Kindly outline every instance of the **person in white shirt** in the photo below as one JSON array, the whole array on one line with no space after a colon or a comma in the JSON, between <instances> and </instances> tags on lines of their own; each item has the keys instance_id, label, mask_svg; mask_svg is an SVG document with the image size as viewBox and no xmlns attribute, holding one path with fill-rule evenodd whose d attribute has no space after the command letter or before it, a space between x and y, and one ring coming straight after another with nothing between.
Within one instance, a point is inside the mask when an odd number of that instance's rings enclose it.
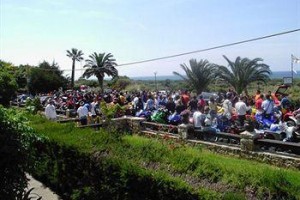
<instances>
[{"instance_id":1,"label":"person in white shirt","mask_svg":"<svg viewBox=\"0 0 300 200\"><path fill-rule=\"evenodd\" d=\"M242 96L244 97L240 97L238 102L235 104L235 108L238 115L238 119L240 123L241 126L244 126L244 122L246 118L246 114L251 108L252 107L248 107L245 102L246 98L247 97Z\"/></svg>"},{"instance_id":2,"label":"person in white shirt","mask_svg":"<svg viewBox=\"0 0 300 200\"><path fill-rule=\"evenodd\" d=\"M226 98L223 102L222 107L224 110L224 114L223 112L224 116L226 116L228 120L229 119L231 118L232 108L231 95L232 97L231 93L227 93L229 94L226 94Z\"/></svg>"},{"instance_id":3,"label":"person in white shirt","mask_svg":"<svg viewBox=\"0 0 300 200\"><path fill-rule=\"evenodd\" d=\"M264 116L264 117L268 118L272 117L271 116L274 112L274 102L271 98L271 95L267 94L266 95L266 99L263 101L261 106L263 110Z\"/></svg>"},{"instance_id":4,"label":"person in white shirt","mask_svg":"<svg viewBox=\"0 0 300 200\"><path fill-rule=\"evenodd\" d=\"M46 118L52 120L56 120L57 116L56 109L54 105L54 102L51 100L50 100L45 109L45 114Z\"/></svg>"},{"instance_id":5,"label":"person in white shirt","mask_svg":"<svg viewBox=\"0 0 300 200\"><path fill-rule=\"evenodd\" d=\"M203 125L205 118L206 118L206 114L205 114L201 112L202 107L200 106L197 107L198 110L194 112L193 117L194 128L197 129L201 129L201 128Z\"/></svg>"},{"instance_id":6,"label":"person in white shirt","mask_svg":"<svg viewBox=\"0 0 300 200\"><path fill-rule=\"evenodd\" d=\"M89 112L86 106L84 106L84 102L82 102L84 101L80 102L80 106L77 110L77 112L79 119L81 123L81 125L87 125L87 121L88 113Z\"/></svg>"},{"instance_id":7,"label":"person in white shirt","mask_svg":"<svg viewBox=\"0 0 300 200\"><path fill-rule=\"evenodd\" d=\"M96 97L92 100L94 101L90 104L91 106L91 110L90 110L92 118L93 117L97 116L96 115L96 106L98 102L97 103L97 98Z\"/></svg>"}]
</instances>

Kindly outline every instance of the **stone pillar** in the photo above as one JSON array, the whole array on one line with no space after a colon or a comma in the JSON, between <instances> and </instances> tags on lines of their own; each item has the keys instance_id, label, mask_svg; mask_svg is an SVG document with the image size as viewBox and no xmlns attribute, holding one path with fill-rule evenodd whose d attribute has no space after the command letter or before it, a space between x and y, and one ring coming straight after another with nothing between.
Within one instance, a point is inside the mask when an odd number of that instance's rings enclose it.
<instances>
[{"instance_id":1,"label":"stone pillar","mask_svg":"<svg viewBox=\"0 0 300 200\"><path fill-rule=\"evenodd\" d=\"M110 125L111 127L112 128L118 130L124 130L124 131L128 130L128 128L127 117L125 116L123 117L117 118L113 118Z\"/></svg>"},{"instance_id":2,"label":"stone pillar","mask_svg":"<svg viewBox=\"0 0 300 200\"><path fill-rule=\"evenodd\" d=\"M127 117L127 121L128 123L129 129L132 133L133 134L140 134L143 129L142 125L140 124L144 121L146 121L146 119L145 118L135 117Z\"/></svg>"},{"instance_id":3,"label":"stone pillar","mask_svg":"<svg viewBox=\"0 0 300 200\"><path fill-rule=\"evenodd\" d=\"M257 137L254 132L250 132L246 130L247 131L245 131L241 133L240 134L241 138L240 143L241 150L246 151L256 151L258 148L257 147L254 143L254 141Z\"/></svg>"},{"instance_id":4,"label":"stone pillar","mask_svg":"<svg viewBox=\"0 0 300 200\"><path fill-rule=\"evenodd\" d=\"M178 133L181 139L190 139L192 137L191 133L192 131L190 130L194 127L192 125L188 124L180 124L178 127Z\"/></svg>"}]
</instances>

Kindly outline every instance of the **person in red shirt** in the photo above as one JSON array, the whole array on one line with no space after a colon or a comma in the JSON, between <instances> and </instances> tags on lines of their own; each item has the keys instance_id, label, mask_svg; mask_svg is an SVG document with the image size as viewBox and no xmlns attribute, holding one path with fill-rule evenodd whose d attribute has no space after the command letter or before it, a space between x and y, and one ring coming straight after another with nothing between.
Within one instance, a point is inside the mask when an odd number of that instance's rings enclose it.
<instances>
[{"instance_id":1,"label":"person in red shirt","mask_svg":"<svg viewBox=\"0 0 300 200\"><path fill-rule=\"evenodd\" d=\"M258 111L262 111L262 103L264 99L264 95L262 94L261 93L259 97L255 102L255 107Z\"/></svg>"},{"instance_id":2,"label":"person in red shirt","mask_svg":"<svg viewBox=\"0 0 300 200\"><path fill-rule=\"evenodd\" d=\"M205 99L204 101L202 94L201 96L200 94L198 102L198 107L199 107L201 112L203 113L204 112L204 108L206 105Z\"/></svg>"},{"instance_id":3,"label":"person in red shirt","mask_svg":"<svg viewBox=\"0 0 300 200\"><path fill-rule=\"evenodd\" d=\"M183 104L187 109L188 104L190 100L190 98L188 94L188 93L187 89L182 96L181 99Z\"/></svg>"}]
</instances>

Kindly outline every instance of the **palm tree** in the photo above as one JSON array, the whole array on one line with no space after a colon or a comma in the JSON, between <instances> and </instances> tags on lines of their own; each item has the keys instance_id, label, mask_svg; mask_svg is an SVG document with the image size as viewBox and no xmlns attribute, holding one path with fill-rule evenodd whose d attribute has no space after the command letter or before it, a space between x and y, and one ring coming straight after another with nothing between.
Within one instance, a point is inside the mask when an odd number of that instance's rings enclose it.
<instances>
[{"instance_id":1,"label":"palm tree","mask_svg":"<svg viewBox=\"0 0 300 200\"><path fill-rule=\"evenodd\" d=\"M271 70L270 70L269 66L263 63L260 62L264 61L260 58L256 58L252 60L251 60L247 58L243 58L243 59L239 57L236 58L235 62L230 61L224 54L223 56L226 60L228 62L229 68L228 68L224 66L218 66L218 77L226 82L234 88L238 94L241 94L244 90L247 96L248 93L247 86L252 83L258 81L266 83L266 81L270 79Z\"/></svg>"},{"instance_id":2,"label":"palm tree","mask_svg":"<svg viewBox=\"0 0 300 200\"><path fill-rule=\"evenodd\" d=\"M199 94L207 88L209 84L213 82L215 80L216 76L216 68L215 64L210 63L206 60L202 60L202 58L198 63L196 59L190 59L189 64L190 62L190 68L185 64L180 64L181 68L185 71L186 75L187 76L182 75L177 72L173 72L174 75L178 75L179 76L183 79L196 90L197 94Z\"/></svg>"},{"instance_id":3,"label":"palm tree","mask_svg":"<svg viewBox=\"0 0 300 200\"><path fill-rule=\"evenodd\" d=\"M72 48L71 51L67 50L67 56L71 58L72 60L72 70L71 83L71 87L74 88L74 82L75 76L74 78L75 70L75 63L76 61L80 61L84 59L83 58L82 56L84 55L81 50L75 49L77 48Z\"/></svg>"},{"instance_id":4,"label":"palm tree","mask_svg":"<svg viewBox=\"0 0 300 200\"><path fill-rule=\"evenodd\" d=\"M88 57L91 59L87 59L86 62L87 64L83 67L89 67L87 68L82 76L88 78L94 75L97 77L102 93L103 91L103 82L105 74L114 78L118 76L118 71L115 67L118 65L114 62L117 61L114 59L112 54L108 53L109 54L101 53L98 54L95 52Z\"/></svg>"}]
</instances>

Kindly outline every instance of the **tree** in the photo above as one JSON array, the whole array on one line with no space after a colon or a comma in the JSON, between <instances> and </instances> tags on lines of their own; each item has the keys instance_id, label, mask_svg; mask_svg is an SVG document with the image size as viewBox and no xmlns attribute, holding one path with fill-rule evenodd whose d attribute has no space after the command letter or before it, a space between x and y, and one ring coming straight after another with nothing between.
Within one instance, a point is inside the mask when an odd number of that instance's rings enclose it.
<instances>
[{"instance_id":1,"label":"tree","mask_svg":"<svg viewBox=\"0 0 300 200\"><path fill-rule=\"evenodd\" d=\"M66 88L68 81L63 75L63 72L59 70L59 68L58 64L54 62L51 65L47 62L45 61L41 63L40 62L39 67L30 68L29 84L28 84L30 92L34 94L35 93L43 92L44 93L51 91L56 90L61 87Z\"/></svg>"},{"instance_id":2,"label":"tree","mask_svg":"<svg viewBox=\"0 0 300 200\"><path fill-rule=\"evenodd\" d=\"M120 76L113 78L108 84L108 86L112 88L112 89L119 90L119 91L124 90L127 86L131 84L131 81L129 77L125 76Z\"/></svg>"},{"instance_id":3,"label":"tree","mask_svg":"<svg viewBox=\"0 0 300 200\"><path fill-rule=\"evenodd\" d=\"M17 90L17 84L15 79L12 74L10 74L8 70L4 67L1 67L0 70L0 104L5 105L3 106L8 106L10 101L15 94Z\"/></svg>"},{"instance_id":4,"label":"tree","mask_svg":"<svg viewBox=\"0 0 300 200\"><path fill-rule=\"evenodd\" d=\"M247 86L252 83L258 81L266 83L266 81L270 80L270 77L271 71L268 65L260 62L264 61L260 58L256 58L252 60L247 58L243 58L243 59L239 57L236 58L235 62L230 61L225 55L223 56L228 63L229 68L228 68L224 66L218 66L218 77L226 82L234 88L238 94L241 94L244 90L247 96L248 95Z\"/></svg>"},{"instance_id":5,"label":"tree","mask_svg":"<svg viewBox=\"0 0 300 200\"><path fill-rule=\"evenodd\" d=\"M82 56L84 55L81 50L75 49L77 48L72 48L71 51L67 50L67 56L71 58L72 60L72 69L71 84L71 88L74 88L74 82L75 76L74 78L75 70L75 63L76 61L80 61L84 59L83 58Z\"/></svg>"},{"instance_id":6,"label":"tree","mask_svg":"<svg viewBox=\"0 0 300 200\"><path fill-rule=\"evenodd\" d=\"M95 52L88 57L91 59L87 59L86 62L87 64L83 68L88 67L87 68L82 76L88 78L94 75L95 76L97 77L101 90L102 93L103 91L103 82L105 75L111 76L114 78L118 76L118 72L116 68L114 68L118 65L114 62L117 61L114 59L112 54L108 53L109 54L101 53L98 54Z\"/></svg>"},{"instance_id":7,"label":"tree","mask_svg":"<svg viewBox=\"0 0 300 200\"><path fill-rule=\"evenodd\" d=\"M196 59L190 59L189 64L190 62L190 68L185 64L180 64L181 68L185 71L186 75L187 76L182 75L177 72L173 72L173 74L180 76L188 85L192 86L193 89L196 90L197 94L199 94L206 89L207 89L208 85L214 81L216 77L216 68L215 64L210 63L206 60L202 60L202 58L198 63Z\"/></svg>"}]
</instances>

